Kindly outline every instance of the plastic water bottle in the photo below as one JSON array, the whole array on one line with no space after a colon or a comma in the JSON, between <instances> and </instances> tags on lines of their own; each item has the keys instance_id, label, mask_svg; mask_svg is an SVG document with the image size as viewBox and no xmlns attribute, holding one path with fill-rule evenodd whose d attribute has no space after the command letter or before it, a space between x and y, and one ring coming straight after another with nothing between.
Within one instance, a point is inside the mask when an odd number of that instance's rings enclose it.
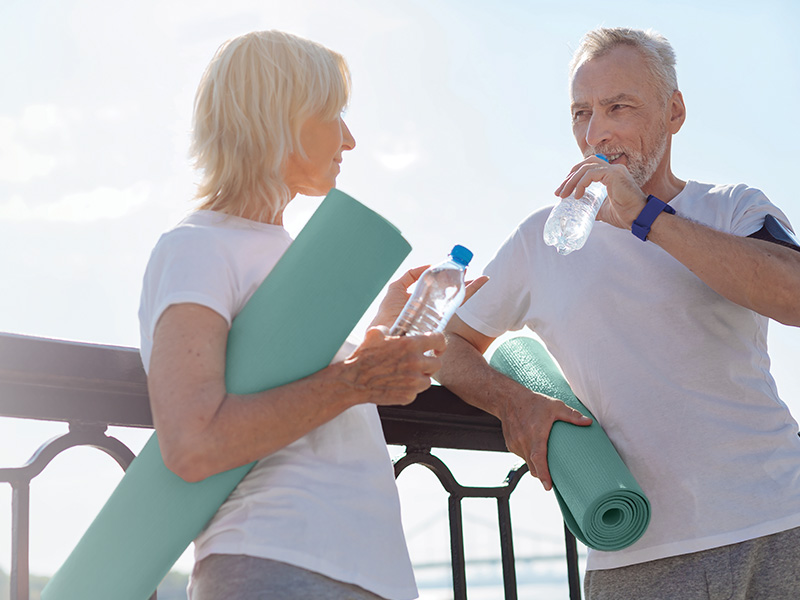
<instances>
[{"instance_id":1,"label":"plastic water bottle","mask_svg":"<svg viewBox=\"0 0 800 600\"><path fill-rule=\"evenodd\" d=\"M581 248L585 243L594 225L596 216L607 195L606 187L601 182L592 182L586 189L580 199L575 198L573 194L559 202L552 210L544 226L543 238L547 245L556 247L557 252L561 255L565 255ZM596 154L598 158L608 162L607 158L601 154Z\"/></svg>"},{"instance_id":2,"label":"plastic water bottle","mask_svg":"<svg viewBox=\"0 0 800 600\"><path fill-rule=\"evenodd\" d=\"M543 236L546 245L555 246L558 254L565 255L581 248L585 243L593 227L598 212L607 195L605 186L598 182L594 182L586 188L581 198L576 198L572 195L560 201L552 210L545 224Z\"/></svg>"},{"instance_id":3,"label":"plastic water bottle","mask_svg":"<svg viewBox=\"0 0 800 600\"><path fill-rule=\"evenodd\" d=\"M450 259L429 268L420 276L414 291L398 318L390 330L390 335L414 335L442 331L449 320L463 301L465 294L465 270L473 256L472 252L457 244L450 253Z\"/></svg>"}]
</instances>

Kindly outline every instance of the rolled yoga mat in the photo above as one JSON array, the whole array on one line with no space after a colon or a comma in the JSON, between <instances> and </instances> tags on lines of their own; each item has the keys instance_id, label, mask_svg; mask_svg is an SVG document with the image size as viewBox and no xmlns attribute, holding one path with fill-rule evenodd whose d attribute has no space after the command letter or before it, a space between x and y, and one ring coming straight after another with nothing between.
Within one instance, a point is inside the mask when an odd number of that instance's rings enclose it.
<instances>
[{"instance_id":1,"label":"rolled yoga mat","mask_svg":"<svg viewBox=\"0 0 800 600\"><path fill-rule=\"evenodd\" d=\"M544 347L533 338L518 337L503 343L493 354L489 365L532 391L559 399L594 420L590 426L582 427L559 421L553 424L548 442L548 465L553 483L553 488L566 524L575 537L590 548L605 551L619 550L632 544L643 535L650 521L650 503L603 430L591 413L577 398Z\"/></svg>"},{"instance_id":2,"label":"rolled yoga mat","mask_svg":"<svg viewBox=\"0 0 800 600\"><path fill-rule=\"evenodd\" d=\"M312 374L328 365L376 296L411 250L409 245L394 226L347 195L333 189L236 318L229 333L226 363L226 388L231 393L246 394L279 386ZM165 468L154 433L75 548L40 596L45 600L147 600L176 561L254 464L247 465L189 484Z\"/></svg>"}]
</instances>

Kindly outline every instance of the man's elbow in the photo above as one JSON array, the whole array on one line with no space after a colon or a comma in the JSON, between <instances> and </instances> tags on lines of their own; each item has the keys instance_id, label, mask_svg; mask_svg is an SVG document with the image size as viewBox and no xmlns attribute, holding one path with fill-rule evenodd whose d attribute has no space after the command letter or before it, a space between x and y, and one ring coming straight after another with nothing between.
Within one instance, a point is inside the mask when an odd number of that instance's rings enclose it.
<instances>
[{"instance_id":1,"label":"man's elbow","mask_svg":"<svg viewBox=\"0 0 800 600\"><path fill-rule=\"evenodd\" d=\"M776 295L768 314L765 315L784 325L796 327L800 327L800 279L794 287L784 286L780 293Z\"/></svg>"},{"instance_id":2,"label":"man's elbow","mask_svg":"<svg viewBox=\"0 0 800 600\"><path fill-rule=\"evenodd\" d=\"M800 327L800 309L796 306L794 306L780 314L773 316L773 320L787 326Z\"/></svg>"}]
</instances>

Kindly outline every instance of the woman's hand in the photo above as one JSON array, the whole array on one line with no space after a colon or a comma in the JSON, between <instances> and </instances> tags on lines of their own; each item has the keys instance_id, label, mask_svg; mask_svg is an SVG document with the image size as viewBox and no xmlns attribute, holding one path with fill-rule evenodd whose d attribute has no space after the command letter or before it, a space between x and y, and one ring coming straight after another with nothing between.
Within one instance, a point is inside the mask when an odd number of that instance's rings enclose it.
<instances>
[{"instance_id":1,"label":"woman's hand","mask_svg":"<svg viewBox=\"0 0 800 600\"><path fill-rule=\"evenodd\" d=\"M477 278L473 280L466 281L465 296L462 305L482 287L486 283L489 281L489 277L485 275L482 275Z\"/></svg>"},{"instance_id":2,"label":"woman's hand","mask_svg":"<svg viewBox=\"0 0 800 600\"><path fill-rule=\"evenodd\" d=\"M370 326L375 327L382 326L390 328L398 318L403 308L412 295L408 290L420 277L430 265L424 265L409 270L400 278L392 282L388 287L387 292L379 307L378 311ZM465 296L464 303L488 281L488 277L483 275L475 279L466 281Z\"/></svg>"},{"instance_id":3,"label":"woman's hand","mask_svg":"<svg viewBox=\"0 0 800 600\"><path fill-rule=\"evenodd\" d=\"M362 344L342 363L328 368L337 371L337 376L348 388L347 395L351 397L354 403L373 403L379 405L403 405L412 402L418 394L431 386L431 376L442 366L438 355L445 351L446 345L444 335L440 333L399 337L386 335L386 327L369 328ZM429 356L424 353L433 350L435 356Z\"/></svg>"},{"instance_id":4,"label":"woman's hand","mask_svg":"<svg viewBox=\"0 0 800 600\"><path fill-rule=\"evenodd\" d=\"M386 294L380 304L377 313L370 326L371 327L383 326L389 328L394 324L411 295L408 290L419 278L430 265L424 265L409 270L400 278L394 281L388 286Z\"/></svg>"}]
</instances>

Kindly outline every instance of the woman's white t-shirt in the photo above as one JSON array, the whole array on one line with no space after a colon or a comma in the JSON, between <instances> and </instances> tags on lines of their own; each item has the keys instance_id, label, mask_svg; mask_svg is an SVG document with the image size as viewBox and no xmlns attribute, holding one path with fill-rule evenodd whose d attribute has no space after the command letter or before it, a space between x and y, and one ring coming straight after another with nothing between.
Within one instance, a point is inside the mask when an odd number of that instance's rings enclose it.
<instances>
[{"instance_id":1,"label":"woman's white t-shirt","mask_svg":"<svg viewBox=\"0 0 800 600\"><path fill-rule=\"evenodd\" d=\"M368 590L391 600L407 600L418 596L401 522L399 501L393 471L375 404L355 406L288 446L260 460L236 488L195 542L195 558L198 562L210 554L241 554L286 562ZM293 241L284 228L208 211L196 211L160 238L152 253L144 279L140 308L141 354L146 371L149 367L153 333L160 315L170 304L195 303L212 308L230 323ZM355 347L347 342L333 361L343 360Z\"/></svg>"}]
</instances>

